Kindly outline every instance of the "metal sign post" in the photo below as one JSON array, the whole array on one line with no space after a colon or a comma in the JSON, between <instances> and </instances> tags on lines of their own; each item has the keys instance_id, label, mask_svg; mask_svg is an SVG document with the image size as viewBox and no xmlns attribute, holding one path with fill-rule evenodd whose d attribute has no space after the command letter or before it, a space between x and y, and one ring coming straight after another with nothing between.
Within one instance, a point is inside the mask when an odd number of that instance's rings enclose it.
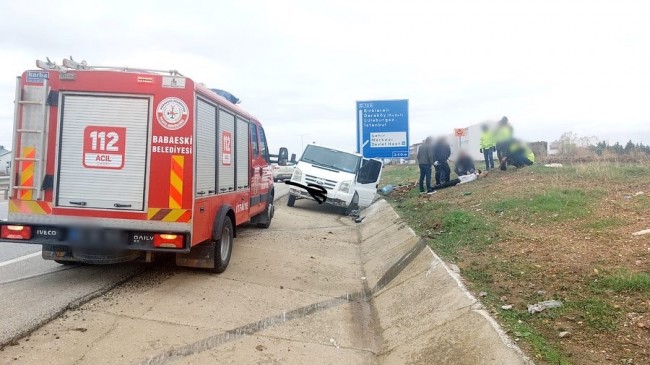
<instances>
[{"instance_id":1,"label":"metal sign post","mask_svg":"<svg viewBox=\"0 0 650 365\"><path fill-rule=\"evenodd\" d=\"M408 111L408 100L384 100L382 101L357 101L356 105L357 117L357 152L368 158L408 158L409 154L409 134Z\"/></svg>"},{"instance_id":2,"label":"metal sign post","mask_svg":"<svg viewBox=\"0 0 650 365\"><path fill-rule=\"evenodd\" d=\"M467 128L455 128L454 130L454 134L457 138L458 136L458 151L460 152L462 144L461 138L465 136L467 131Z\"/></svg>"}]
</instances>

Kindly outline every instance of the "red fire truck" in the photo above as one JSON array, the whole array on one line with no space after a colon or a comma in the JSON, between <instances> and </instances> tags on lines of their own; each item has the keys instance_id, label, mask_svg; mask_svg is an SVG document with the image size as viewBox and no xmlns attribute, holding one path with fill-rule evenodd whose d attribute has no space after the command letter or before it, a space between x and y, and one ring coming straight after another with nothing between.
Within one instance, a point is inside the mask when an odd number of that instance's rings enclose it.
<instances>
[{"instance_id":1,"label":"red fire truck","mask_svg":"<svg viewBox=\"0 0 650 365\"><path fill-rule=\"evenodd\" d=\"M150 263L158 253L174 253L177 265L210 269L215 272L224 272L230 259L233 241L240 226L249 223L268 228L274 213L273 203L274 191L270 158L276 156L286 159L287 151L283 147L277 155L270 155L263 127L259 121L236 105L237 100L227 93L209 89L177 72L122 68L96 67L66 59L61 67L50 62L37 61L38 70L27 71L17 78L16 88L12 174L8 221L0 221L1 241L40 244L43 248L43 258L59 262L112 263L141 259Z\"/></svg>"}]
</instances>

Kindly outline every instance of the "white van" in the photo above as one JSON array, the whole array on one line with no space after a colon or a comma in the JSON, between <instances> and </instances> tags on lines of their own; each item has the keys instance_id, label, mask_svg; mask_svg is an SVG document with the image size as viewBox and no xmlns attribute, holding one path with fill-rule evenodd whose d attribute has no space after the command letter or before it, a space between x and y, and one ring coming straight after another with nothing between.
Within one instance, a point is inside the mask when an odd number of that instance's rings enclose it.
<instances>
[{"instance_id":1,"label":"white van","mask_svg":"<svg viewBox=\"0 0 650 365\"><path fill-rule=\"evenodd\" d=\"M327 195L326 204L344 208L346 214L358 209L367 207L372 203L377 193L378 183L380 178L383 165L381 161L373 159L367 159L359 155L321 146L310 144L306 148L296 166L290 181L305 186L315 184L325 188ZM291 186L287 206L294 206L296 200L303 198L313 199L307 191L298 187Z\"/></svg>"}]
</instances>

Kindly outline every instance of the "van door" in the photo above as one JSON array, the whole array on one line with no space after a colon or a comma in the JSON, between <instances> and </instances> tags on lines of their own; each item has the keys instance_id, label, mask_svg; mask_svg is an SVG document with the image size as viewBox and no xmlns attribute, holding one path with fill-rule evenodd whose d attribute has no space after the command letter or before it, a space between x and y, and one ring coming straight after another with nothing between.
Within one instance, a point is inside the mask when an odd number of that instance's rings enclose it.
<instances>
[{"instance_id":1,"label":"van door","mask_svg":"<svg viewBox=\"0 0 650 365\"><path fill-rule=\"evenodd\" d=\"M383 163L374 159L367 159L363 158L362 165L357 174L355 189L359 197L359 207L367 207L372 203L376 195L377 189L381 174Z\"/></svg>"}]
</instances>

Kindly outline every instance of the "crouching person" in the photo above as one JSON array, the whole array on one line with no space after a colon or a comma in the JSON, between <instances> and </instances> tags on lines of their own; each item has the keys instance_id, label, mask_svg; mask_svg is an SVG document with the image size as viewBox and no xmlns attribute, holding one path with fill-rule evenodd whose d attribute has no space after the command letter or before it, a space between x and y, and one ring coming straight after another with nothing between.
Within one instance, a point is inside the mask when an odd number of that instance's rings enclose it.
<instances>
[{"instance_id":1,"label":"crouching person","mask_svg":"<svg viewBox=\"0 0 650 365\"><path fill-rule=\"evenodd\" d=\"M459 177L466 175L474 174L476 171L472 157L468 153L464 151L460 151L459 156L456 162L454 170Z\"/></svg>"},{"instance_id":2,"label":"crouching person","mask_svg":"<svg viewBox=\"0 0 650 365\"><path fill-rule=\"evenodd\" d=\"M515 141L510 144L508 154L505 159L506 159L507 164L515 166L517 168L533 165L535 160L535 157L533 152L527 144L521 141Z\"/></svg>"}]
</instances>

